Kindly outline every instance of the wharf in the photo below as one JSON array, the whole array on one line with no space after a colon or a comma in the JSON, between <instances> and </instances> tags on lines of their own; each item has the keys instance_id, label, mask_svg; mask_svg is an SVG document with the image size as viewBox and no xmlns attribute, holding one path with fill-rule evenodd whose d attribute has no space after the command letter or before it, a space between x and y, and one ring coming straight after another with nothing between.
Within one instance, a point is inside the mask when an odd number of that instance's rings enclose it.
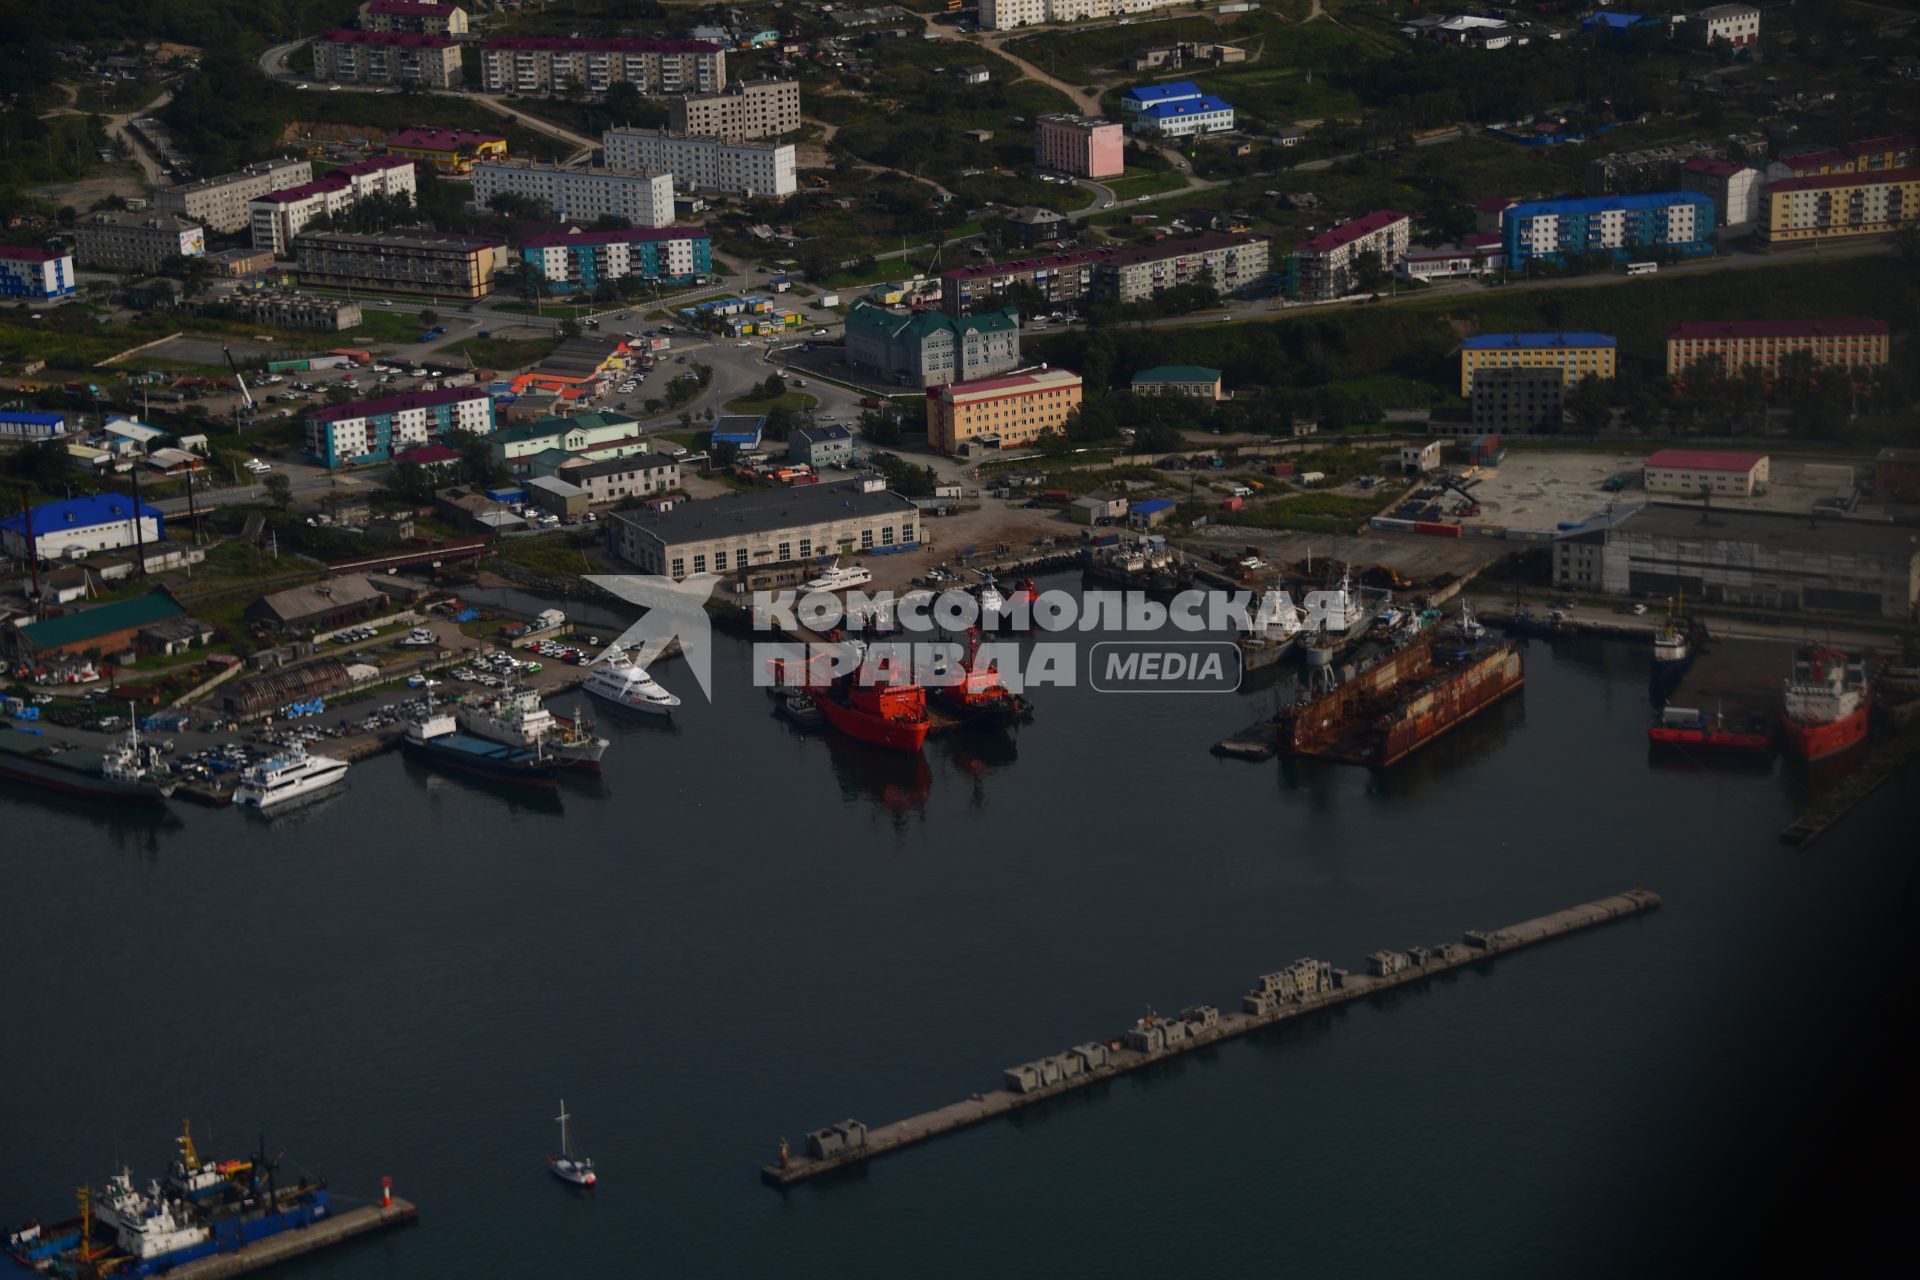
<instances>
[{"instance_id":1,"label":"wharf","mask_svg":"<svg viewBox=\"0 0 1920 1280\"><path fill-rule=\"evenodd\" d=\"M1920 757L1920 727L1909 727L1898 736L1878 746L1858 769L1830 791L1813 802L1790 824L1781 831L1781 843L1799 847L1806 846L1823 834L1882 784Z\"/></svg>"},{"instance_id":2,"label":"wharf","mask_svg":"<svg viewBox=\"0 0 1920 1280\"><path fill-rule=\"evenodd\" d=\"M396 1195L389 1206L373 1205L355 1209L296 1230L286 1231L248 1245L236 1252L218 1255L185 1264L167 1273L172 1280L220 1280L273 1266L368 1233L416 1221L417 1207Z\"/></svg>"},{"instance_id":3,"label":"wharf","mask_svg":"<svg viewBox=\"0 0 1920 1280\"><path fill-rule=\"evenodd\" d=\"M1374 974L1352 974L1332 969L1329 984L1318 991L1273 1002L1264 1012L1221 1013L1205 1022L1187 1021L1180 1041L1141 1051L1112 1040L1099 1047L1098 1064L1024 1091L995 1089L937 1109L867 1130L853 1122L835 1128L863 1135L863 1139L832 1155L783 1154L777 1162L761 1168L763 1182L778 1189L908 1147L1156 1063L1323 1009L1353 1001L1557 937L1653 910L1661 901L1657 893L1637 888L1493 931L1468 931L1460 943L1406 953L1374 953L1373 961L1391 956L1398 969L1378 964ZM1246 1005L1254 1008L1260 998L1250 993Z\"/></svg>"},{"instance_id":4,"label":"wharf","mask_svg":"<svg viewBox=\"0 0 1920 1280\"><path fill-rule=\"evenodd\" d=\"M1256 722L1215 744L1211 749L1214 755L1251 761L1263 761L1271 759L1279 752L1280 735L1278 720L1269 718Z\"/></svg>"}]
</instances>

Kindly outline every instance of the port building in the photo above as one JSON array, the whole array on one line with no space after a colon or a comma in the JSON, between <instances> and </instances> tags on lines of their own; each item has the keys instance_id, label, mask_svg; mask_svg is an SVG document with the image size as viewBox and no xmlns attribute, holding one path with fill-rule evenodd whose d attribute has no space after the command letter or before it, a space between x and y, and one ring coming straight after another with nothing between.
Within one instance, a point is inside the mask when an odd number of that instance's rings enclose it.
<instances>
[{"instance_id":1,"label":"port building","mask_svg":"<svg viewBox=\"0 0 1920 1280\"><path fill-rule=\"evenodd\" d=\"M918 544L920 511L910 500L872 481L752 491L735 497L680 504L666 512L614 512L609 519L610 548L622 559L646 571L679 579L709 571L727 575L830 557L880 554L911 549Z\"/></svg>"},{"instance_id":2,"label":"port building","mask_svg":"<svg viewBox=\"0 0 1920 1280\"><path fill-rule=\"evenodd\" d=\"M136 646L142 630L186 615L184 609L165 591L157 592L11 628L11 646L16 656L26 660L42 660L62 656L77 657L91 653L116 655Z\"/></svg>"},{"instance_id":3,"label":"port building","mask_svg":"<svg viewBox=\"0 0 1920 1280\"><path fill-rule=\"evenodd\" d=\"M1758 452L1669 449L1656 452L1646 460L1642 471L1646 492L1695 496L1703 494L1749 497L1764 492L1769 476L1770 460L1768 455Z\"/></svg>"},{"instance_id":4,"label":"port building","mask_svg":"<svg viewBox=\"0 0 1920 1280\"><path fill-rule=\"evenodd\" d=\"M1787 613L1805 612L1897 619L1909 617L1920 597L1920 548L1907 528L1848 519L1812 519L1805 515L1649 502L1614 519L1598 518L1555 539L1554 579L1557 589L1659 598L1685 593L1689 600Z\"/></svg>"},{"instance_id":5,"label":"port building","mask_svg":"<svg viewBox=\"0 0 1920 1280\"><path fill-rule=\"evenodd\" d=\"M82 558L89 554L158 543L164 535L164 516L158 509L136 498L115 493L103 494L52 502L0 519L0 546L8 557L25 561L29 556L28 522L30 513L32 555L42 562Z\"/></svg>"}]
</instances>

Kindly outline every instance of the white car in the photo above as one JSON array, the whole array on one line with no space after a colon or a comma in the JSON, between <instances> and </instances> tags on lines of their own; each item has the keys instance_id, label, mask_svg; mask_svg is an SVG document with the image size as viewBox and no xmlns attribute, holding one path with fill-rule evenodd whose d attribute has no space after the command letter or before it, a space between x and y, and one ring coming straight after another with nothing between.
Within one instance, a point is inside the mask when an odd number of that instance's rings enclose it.
<instances>
[{"instance_id":1,"label":"white car","mask_svg":"<svg viewBox=\"0 0 1920 1280\"><path fill-rule=\"evenodd\" d=\"M824 336L828 334L828 330L823 327L817 327L812 332L814 336Z\"/></svg>"},{"instance_id":2,"label":"white car","mask_svg":"<svg viewBox=\"0 0 1920 1280\"><path fill-rule=\"evenodd\" d=\"M341 90L341 86L337 84L329 85L329 91L333 91L336 92Z\"/></svg>"},{"instance_id":3,"label":"white car","mask_svg":"<svg viewBox=\"0 0 1920 1280\"><path fill-rule=\"evenodd\" d=\"M753 344L749 341L739 341L734 344L737 348L750 348Z\"/></svg>"},{"instance_id":4,"label":"white car","mask_svg":"<svg viewBox=\"0 0 1920 1280\"><path fill-rule=\"evenodd\" d=\"M256 475L264 475L272 470L272 465L257 458L252 458L243 465L249 473Z\"/></svg>"},{"instance_id":5,"label":"white car","mask_svg":"<svg viewBox=\"0 0 1920 1280\"><path fill-rule=\"evenodd\" d=\"M311 87L307 84L303 83L296 86L297 90L307 90Z\"/></svg>"},{"instance_id":6,"label":"white car","mask_svg":"<svg viewBox=\"0 0 1920 1280\"><path fill-rule=\"evenodd\" d=\"M380 299L378 305L385 307L392 307L393 305L392 301L387 299Z\"/></svg>"}]
</instances>

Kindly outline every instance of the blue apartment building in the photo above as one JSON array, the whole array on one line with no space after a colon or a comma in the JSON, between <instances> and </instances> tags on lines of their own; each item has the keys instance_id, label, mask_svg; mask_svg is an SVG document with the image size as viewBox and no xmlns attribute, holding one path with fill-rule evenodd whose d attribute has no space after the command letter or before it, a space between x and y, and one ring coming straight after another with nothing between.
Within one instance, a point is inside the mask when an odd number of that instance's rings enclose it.
<instances>
[{"instance_id":1,"label":"blue apartment building","mask_svg":"<svg viewBox=\"0 0 1920 1280\"><path fill-rule=\"evenodd\" d=\"M41 301L48 301L74 296L76 287L72 254L28 246L0 245L0 297Z\"/></svg>"},{"instance_id":2,"label":"blue apartment building","mask_svg":"<svg viewBox=\"0 0 1920 1280\"><path fill-rule=\"evenodd\" d=\"M1710 195L1690 192L1667 192L1636 195L1615 195L1517 204L1505 212L1502 232L1509 270L1521 270L1531 258L1561 263L1570 255L1603 252L1619 262L1648 257L1664 251L1689 257L1710 255L1714 250L1715 204Z\"/></svg>"},{"instance_id":3,"label":"blue apartment building","mask_svg":"<svg viewBox=\"0 0 1920 1280\"><path fill-rule=\"evenodd\" d=\"M629 276L675 285L695 283L712 272L712 245L705 228L677 226L660 228L634 228L529 237L520 250L531 280L536 280L553 293L587 292Z\"/></svg>"}]
</instances>

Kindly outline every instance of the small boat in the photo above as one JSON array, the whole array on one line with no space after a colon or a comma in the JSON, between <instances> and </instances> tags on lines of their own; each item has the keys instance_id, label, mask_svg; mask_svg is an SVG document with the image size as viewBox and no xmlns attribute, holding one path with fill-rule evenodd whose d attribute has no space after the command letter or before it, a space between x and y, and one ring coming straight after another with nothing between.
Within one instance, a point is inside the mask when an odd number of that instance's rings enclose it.
<instances>
[{"instance_id":1,"label":"small boat","mask_svg":"<svg viewBox=\"0 0 1920 1280\"><path fill-rule=\"evenodd\" d=\"M1684 611L1684 594L1682 592L1677 609L1673 599L1669 597L1667 618L1661 629L1656 632L1653 643L1653 667L1656 675L1677 675L1689 662L1691 655L1687 621Z\"/></svg>"},{"instance_id":2,"label":"small boat","mask_svg":"<svg viewBox=\"0 0 1920 1280\"><path fill-rule=\"evenodd\" d=\"M872 572L860 564L842 566L836 559L825 573L802 584L802 591L837 591L864 585L872 581Z\"/></svg>"},{"instance_id":3,"label":"small boat","mask_svg":"<svg viewBox=\"0 0 1920 1280\"><path fill-rule=\"evenodd\" d=\"M805 730L818 729L825 724L825 716L818 703L804 692L796 690L791 692L775 705L777 713L796 727Z\"/></svg>"},{"instance_id":4,"label":"small boat","mask_svg":"<svg viewBox=\"0 0 1920 1280\"><path fill-rule=\"evenodd\" d=\"M668 716L681 700L667 691L652 678L645 668L634 662L621 645L613 644L595 661L596 669L584 686L587 693L626 709L655 715Z\"/></svg>"},{"instance_id":5,"label":"small boat","mask_svg":"<svg viewBox=\"0 0 1920 1280\"><path fill-rule=\"evenodd\" d=\"M344 780L349 768L348 761L326 756L309 754L302 745L296 744L276 757L248 767L232 797L233 804L265 811L284 806L312 796Z\"/></svg>"},{"instance_id":6,"label":"small boat","mask_svg":"<svg viewBox=\"0 0 1920 1280\"><path fill-rule=\"evenodd\" d=\"M576 1155L572 1150L569 1128L570 1117L562 1098L557 1119L561 1127L561 1155L548 1158L549 1167L554 1176L571 1185L586 1187L593 1187L598 1180L593 1161L589 1158Z\"/></svg>"}]
</instances>

